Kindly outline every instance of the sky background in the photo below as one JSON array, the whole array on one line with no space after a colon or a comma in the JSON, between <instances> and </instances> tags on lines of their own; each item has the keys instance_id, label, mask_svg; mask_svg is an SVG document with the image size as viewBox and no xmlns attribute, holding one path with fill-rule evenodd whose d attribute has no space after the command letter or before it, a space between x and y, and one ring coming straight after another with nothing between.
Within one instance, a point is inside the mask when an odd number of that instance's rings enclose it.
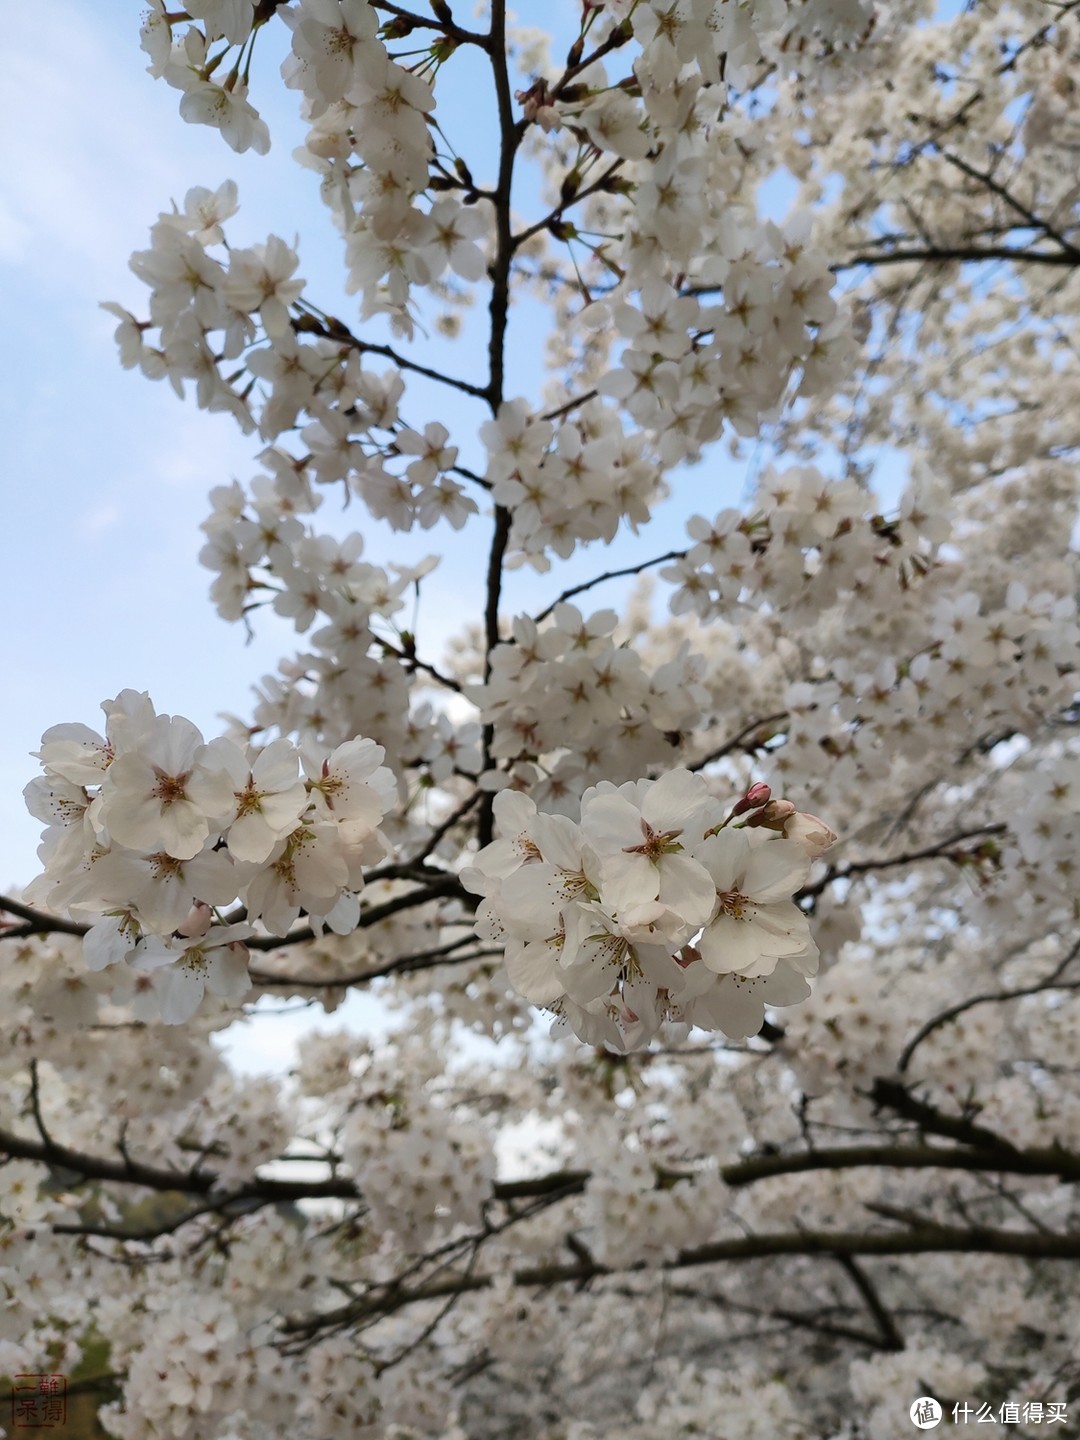
<instances>
[{"instance_id":1,"label":"sky background","mask_svg":"<svg viewBox=\"0 0 1080 1440\"><path fill-rule=\"evenodd\" d=\"M121 370L113 340L115 321L99 304L112 299L144 317L147 292L127 267L131 251L146 247L150 224L193 186L238 181L241 212L226 228L232 244L248 245L275 233L298 246L310 299L354 322L357 304L343 295L340 241L317 198L317 177L290 158L304 134L297 93L284 89L277 72L289 40L283 24L260 34L252 74L252 99L269 124L273 143L269 156L235 155L211 129L185 124L178 115L179 93L148 76L139 43L140 6L132 0L40 0L5 11L5 81L0 90L0 252L6 343L0 361L0 423L7 438L3 485L8 541L0 585L7 621L0 728L0 886L24 884L36 874L40 826L24 809L20 793L37 768L30 756L46 727L68 720L100 725L100 702L127 687L148 691L159 711L189 716L209 738L220 731L219 712L249 713L251 685L296 647L291 625L260 613L254 640L218 619L206 595L211 576L196 561L211 487L254 475L260 440L134 371ZM474 519L462 537L444 528L403 537L369 521L356 503L343 518L332 495L315 521L364 530L369 560L407 562L448 547L440 568L425 582L418 629L421 655L436 659L447 636L480 614L489 520ZM540 609L570 583L683 544L682 518L697 508L709 514L739 498L747 472L718 453L696 472L692 502L667 513L640 538L623 535L612 549L589 549L546 577L518 571L508 582L506 610ZM494 177L486 76L462 71L466 83L440 102L439 118L480 181ZM511 320L509 393L535 394L541 378L539 310L523 306ZM410 382L408 422L445 421L467 462L480 458L462 430L464 397ZM517 12L571 35L578 0L524 1ZM434 349L462 374L485 378L479 323L461 344ZM616 603L626 587L606 586L583 600L587 609Z\"/></svg>"}]
</instances>

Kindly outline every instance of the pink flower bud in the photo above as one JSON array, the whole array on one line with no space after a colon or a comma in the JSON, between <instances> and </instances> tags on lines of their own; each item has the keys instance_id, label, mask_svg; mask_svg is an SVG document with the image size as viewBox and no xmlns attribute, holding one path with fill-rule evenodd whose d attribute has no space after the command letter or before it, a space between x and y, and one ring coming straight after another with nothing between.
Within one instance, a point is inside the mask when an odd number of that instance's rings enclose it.
<instances>
[{"instance_id":1,"label":"pink flower bud","mask_svg":"<svg viewBox=\"0 0 1080 1440\"><path fill-rule=\"evenodd\" d=\"M732 814L736 816L741 815L750 810L757 809L765 805L771 798L771 788L763 782L756 782L747 791L743 797L738 800L733 808Z\"/></svg>"},{"instance_id":2,"label":"pink flower bud","mask_svg":"<svg viewBox=\"0 0 1080 1440\"><path fill-rule=\"evenodd\" d=\"M186 938L197 938L206 934L211 927L213 918L210 906L203 902L196 901L184 921L178 928L178 933Z\"/></svg>"},{"instance_id":3,"label":"pink flower bud","mask_svg":"<svg viewBox=\"0 0 1080 1440\"><path fill-rule=\"evenodd\" d=\"M777 831L782 831L787 820L796 813L794 804L790 801L769 799L767 803L748 819L746 823L747 828L761 827Z\"/></svg>"},{"instance_id":4,"label":"pink flower bud","mask_svg":"<svg viewBox=\"0 0 1080 1440\"><path fill-rule=\"evenodd\" d=\"M833 845L837 839L837 835L819 818L811 814L803 812L796 812L783 823L783 837L794 841L802 847L811 858L816 858Z\"/></svg>"}]
</instances>

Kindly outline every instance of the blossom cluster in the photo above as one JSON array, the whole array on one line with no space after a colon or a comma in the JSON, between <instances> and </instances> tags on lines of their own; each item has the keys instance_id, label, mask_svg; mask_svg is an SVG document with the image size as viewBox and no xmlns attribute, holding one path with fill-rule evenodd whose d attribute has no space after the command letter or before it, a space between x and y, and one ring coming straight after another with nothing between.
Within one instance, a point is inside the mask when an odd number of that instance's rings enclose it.
<instances>
[{"instance_id":1,"label":"blossom cluster","mask_svg":"<svg viewBox=\"0 0 1080 1440\"><path fill-rule=\"evenodd\" d=\"M526 790L542 808L576 815L579 797L598 771L608 780L636 778L649 767L663 765L670 758L672 739L699 724L708 702L703 657L683 645L673 657L650 671L635 648L618 643L616 611L606 610L585 614L566 602L555 605L549 622L540 624L524 616L514 619L511 638L493 648L487 681L466 687L467 696L478 706L482 720L494 727L491 754L510 765L501 781Z\"/></svg>"},{"instance_id":2,"label":"blossom cluster","mask_svg":"<svg viewBox=\"0 0 1080 1440\"><path fill-rule=\"evenodd\" d=\"M105 704L105 736L82 724L61 724L46 731L38 756L45 772L24 791L30 811L47 824L39 854L45 869L26 891L27 899L73 917L94 919L83 942L87 964L96 971L121 963L150 976L162 1017L174 1023L191 1017L207 989L232 998L247 990L247 946L257 920L276 935L285 935L303 910L315 923L344 934L356 927L365 869L387 853L378 825L397 800L396 782L375 742L357 738L329 752L281 738L260 749L222 737L207 743L191 720L157 713L147 695L128 690ZM239 899L244 907L242 921L232 922L221 910Z\"/></svg>"},{"instance_id":3,"label":"blossom cluster","mask_svg":"<svg viewBox=\"0 0 1080 1440\"><path fill-rule=\"evenodd\" d=\"M798 812L791 802L775 800L765 785L753 786L727 813L700 776L676 769L658 779L592 786L582 795L580 824L562 816L539 814L531 798L508 790L495 797L495 813L501 833L461 875L464 885L484 898L476 917L477 934L506 944L505 963L512 985L529 1000L552 1011L583 1040L624 1050L646 1044L666 1019L743 1038L760 1030L765 1005L791 1005L807 997L819 960L806 915L792 899L808 878L811 862L837 838L821 820Z\"/></svg>"}]
</instances>

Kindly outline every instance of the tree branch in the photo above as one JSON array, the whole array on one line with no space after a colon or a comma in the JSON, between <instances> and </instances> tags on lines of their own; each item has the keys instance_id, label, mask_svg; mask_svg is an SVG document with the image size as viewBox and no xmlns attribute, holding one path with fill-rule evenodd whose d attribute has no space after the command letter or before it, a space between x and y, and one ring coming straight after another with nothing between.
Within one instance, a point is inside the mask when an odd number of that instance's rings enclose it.
<instances>
[{"instance_id":1,"label":"tree branch","mask_svg":"<svg viewBox=\"0 0 1080 1440\"><path fill-rule=\"evenodd\" d=\"M733 737L692 763L687 768L693 772L697 772L740 748L757 749L766 742L758 741L748 746L743 743L754 737L766 727L779 724L788 719L788 712L778 712L773 715L757 719L748 723Z\"/></svg>"},{"instance_id":2,"label":"tree branch","mask_svg":"<svg viewBox=\"0 0 1080 1440\"><path fill-rule=\"evenodd\" d=\"M622 1267L607 1267L595 1261L525 1267L511 1272L512 1283L521 1288L544 1288L560 1284L580 1284L619 1273L639 1273L651 1268L667 1271L706 1265L788 1256L816 1257L891 1256L950 1253L993 1254L1047 1260L1080 1260L1080 1234L1028 1232L980 1227L957 1227L928 1222L900 1231L851 1232L806 1230L758 1234L723 1240L684 1250L655 1268L642 1262ZM368 1317L389 1315L414 1304L490 1288L500 1276L494 1273L456 1277L411 1288L393 1288L377 1299L360 1301L319 1315L286 1318L282 1324L283 1332L295 1334L355 1324Z\"/></svg>"},{"instance_id":3,"label":"tree branch","mask_svg":"<svg viewBox=\"0 0 1080 1440\"><path fill-rule=\"evenodd\" d=\"M982 263L990 261L1009 261L1014 263L1062 267L1076 267L1080 262L1076 252L1036 250L1004 245L994 246L932 245L881 252L860 252L845 261L837 262L828 268L835 274L864 266L921 263ZM684 293L705 293L690 289Z\"/></svg>"},{"instance_id":4,"label":"tree branch","mask_svg":"<svg viewBox=\"0 0 1080 1440\"><path fill-rule=\"evenodd\" d=\"M957 833L920 850L875 860L856 862L841 866L830 865L821 879L801 890L796 898L803 899L819 896L831 883L882 869L894 868L932 858L957 859L950 852L963 841L981 836L989 837L1004 834L1008 827L1002 822L995 822Z\"/></svg>"},{"instance_id":5,"label":"tree branch","mask_svg":"<svg viewBox=\"0 0 1080 1440\"><path fill-rule=\"evenodd\" d=\"M514 121L510 80L507 66L505 0L493 0L489 50L496 91L501 142L498 179L495 193L496 249L490 272L492 290L490 302L489 380L484 394L495 416L504 400L506 334L508 322L511 268L514 250L511 216L512 188L515 156L524 131ZM486 578L484 679L490 678L493 652L499 641L499 611L503 566L512 520L510 509L497 504ZM493 833L493 796L486 796L481 806L478 821L478 838L481 848L491 841ZM482 730L484 770L491 767L494 726L489 723Z\"/></svg>"},{"instance_id":6,"label":"tree branch","mask_svg":"<svg viewBox=\"0 0 1080 1440\"><path fill-rule=\"evenodd\" d=\"M683 551L669 551L662 555L616 570L608 571L565 590L547 607L534 617L534 623L539 624L552 614L557 605L565 602L575 596L610 580L642 573L646 569L669 561L683 558L687 552Z\"/></svg>"},{"instance_id":7,"label":"tree branch","mask_svg":"<svg viewBox=\"0 0 1080 1440\"><path fill-rule=\"evenodd\" d=\"M1080 982L1060 982L1058 978L1067 966L1080 952L1080 940L1078 940L1061 963L1043 980L1031 986L980 994L970 997L947 1008L924 1023L903 1049L897 1065L898 1073L905 1073L918 1046L935 1031L967 1011L981 1004L1005 1002L1053 990L1074 991L1080 989Z\"/></svg>"},{"instance_id":8,"label":"tree branch","mask_svg":"<svg viewBox=\"0 0 1080 1440\"><path fill-rule=\"evenodd\" d=\"M881 1335L881 1348L890 1351L901 1351L905 1349L905 1341L892 1316L883 1303L878 1292L863 1269L852 1255L844 1254L837 1257L840 1265L853 1281L875 1322Z\"/></svg>"},{"instance_id":9,"label":"tree branch","mask_svg":"<svg viewBox=\"0 0 1080 1440\"><path fill-rule=\"evenodd\" d=\"M365 341L354 335L346 325L335 317L320 314L306 301L300 301L305 313L293 321L293 328L299 332L315 334L353 349L360 354L374 354L386 358L401 370L417 374L479 399L487 398L486 388L444 373L409 359L387 345Z\"/></svg>"}]
</instances>

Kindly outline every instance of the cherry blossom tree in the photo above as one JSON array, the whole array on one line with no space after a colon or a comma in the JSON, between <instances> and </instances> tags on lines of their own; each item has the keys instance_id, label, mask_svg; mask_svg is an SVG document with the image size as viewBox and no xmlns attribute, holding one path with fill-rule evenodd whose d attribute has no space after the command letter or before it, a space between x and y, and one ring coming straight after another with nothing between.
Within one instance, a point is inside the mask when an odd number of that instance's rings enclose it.
<instances>
[{"instance_id":1,"label":"cherry blossom tree","mask_svg":"<svg viewBox=\"0 0 1080 1440\"><path fill-rule=\"evenodd\" d=\"M0 903L0 1365L16 1406L34 1376L63 1374L119 1439L644 1440L679 1434L890 1440L922 1396L987 1434L1069 1433L1080 1405L1076 993L1080 989L1077 506L1080 4L840 0L581 0L564 39L548 7L348 0L150 0L142 48L188 122L217 127L226 146L266 154L273 139L258 110L267 36L289 31L283 78L308 125L300 160L339 233L353 310L332 314L300 279L302 242L240 242L237 187L195 188L159 216L131 265L149 293L141 315L113 306L121 363L233 418L252 442L254 478L213 488L202 556L221 617L256 628L264 610L292 622L302 648L259 684L251 713L212 738L133 687L45 732L25 801L44 827L40 875ZM280 1080L234 1074L212 1042L267 995L333 1010L370 987L390 1016L377 1032L312 1034ZM436 560L381 567L363 556L378 527L474 550L483 593L442 656L425 641L422 598ZM445 101L481 74L492 165L451 132ZM524 611L510 598L519 569L551 580L547 603ZM718 504L723 456L749 466L741 503ZM519 358L541 350L547 378L529 394ZM665 551L649 538L675 512L685 539Z\"/></svg>"}]
</instances>

